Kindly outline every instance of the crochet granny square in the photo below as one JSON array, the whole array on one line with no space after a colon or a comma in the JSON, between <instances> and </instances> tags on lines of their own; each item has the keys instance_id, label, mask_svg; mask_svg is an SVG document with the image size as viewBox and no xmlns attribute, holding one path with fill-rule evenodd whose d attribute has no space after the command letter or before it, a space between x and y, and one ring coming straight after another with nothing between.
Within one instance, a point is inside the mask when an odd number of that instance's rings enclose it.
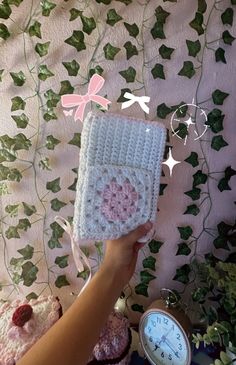
<instances>
[{"instance_id":1,"label":"crochet granny square","mask_svg":"<svg viewBox=\"0 0 236 365\"><path fill-rule=\"evenodd\" d=\"M110 113L90 112L85 119L81 136L81 146L73 226L73 232L75 239L92 239L99 240L114 239L126 234L139 225L144 223L148 220L156 221L161 169L166 137L166 129L163 124Z\"/></svg>"}]
</instances>

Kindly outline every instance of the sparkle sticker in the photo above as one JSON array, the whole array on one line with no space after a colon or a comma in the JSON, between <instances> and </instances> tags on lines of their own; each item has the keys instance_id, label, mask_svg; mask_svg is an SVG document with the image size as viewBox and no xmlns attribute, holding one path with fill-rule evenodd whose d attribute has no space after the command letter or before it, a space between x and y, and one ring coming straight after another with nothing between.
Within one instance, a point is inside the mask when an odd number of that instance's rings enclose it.
<instances>
[{"instance_id":1,"label":"sparkle sticker","mask_svg":"<svg viewBox=\"0 0 236 365\"><path fill-rule=\"evenodd\" d=\"M182 105L178 107L172 115L170 124L172 132L173 132L173 136L177 136L180 139L184 139L184 145L186 145L187 139L191 130L193 130L195 136L194 141L198 140L204 135L207 130L209 126L206 124L207 120L207 116L205 111L201 108L198 105L194 104L194 98L191 103ZM185 115L186 113L187 119L182 121L182 119Z\"/></svg>"},{"instance_id":2,"label":"sparkle sticker","mask_svg":"<svg viewBox=\"0 0 236 365\"><path fill-rule=\"evenodd\" d=\"M170 170L170 176L172 176L172 173L174 166L182 162L180 161L178 161L174 159L172 155L171 148L169 148L168 159L164 162L161 163L167 165Z\"/></svg>"}]
</instances>

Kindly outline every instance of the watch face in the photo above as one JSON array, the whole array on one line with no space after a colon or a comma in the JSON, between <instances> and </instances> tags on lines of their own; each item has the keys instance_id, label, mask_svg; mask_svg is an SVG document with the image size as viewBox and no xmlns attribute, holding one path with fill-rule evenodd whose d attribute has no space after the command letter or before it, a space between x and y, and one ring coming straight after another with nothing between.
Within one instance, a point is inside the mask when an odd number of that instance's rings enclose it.
<instances>
[{"instance_id":1,"label":"watch face","mask_svg":"<svg viewBox=\"0 0 236 365\"><path fill-rule=\"evenodd\" d=\"M156 310L152 310L145 313L141 320L139 330L141 343L148 359L154 365L190 365L191 351L188 339L182 327L174 318L174 317L163 311Z\"/></svg>"}]
</instances>

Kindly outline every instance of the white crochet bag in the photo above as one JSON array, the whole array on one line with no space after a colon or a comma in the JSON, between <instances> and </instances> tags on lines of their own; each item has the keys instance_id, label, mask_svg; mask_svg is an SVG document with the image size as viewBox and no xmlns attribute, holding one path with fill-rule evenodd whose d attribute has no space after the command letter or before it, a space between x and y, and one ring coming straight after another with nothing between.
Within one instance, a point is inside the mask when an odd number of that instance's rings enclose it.
<instances>
[{"instance_id":1,"label":"white crochet bag","mask_svg":"<svg viewBox=\"0 0 236 365\"><path fill-rule=\"evenodd\" d=\"M166 129L160 122L151 122L109 113L89 112L84 122L81 138L80 158L73 225L75 239L93 239L97 240L114 239L126 234L139 225L144 223L148 220L156 221L162 158L164 151L166 135Z\"/></svg>"}]
</instances>

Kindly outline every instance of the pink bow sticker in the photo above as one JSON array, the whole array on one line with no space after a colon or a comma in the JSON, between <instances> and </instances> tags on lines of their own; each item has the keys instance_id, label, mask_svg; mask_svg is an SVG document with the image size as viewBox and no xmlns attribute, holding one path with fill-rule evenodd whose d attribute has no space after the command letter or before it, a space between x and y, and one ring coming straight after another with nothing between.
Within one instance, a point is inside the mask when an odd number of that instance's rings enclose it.
<instances>
[{"instance_id":1,"label":"pink bow sticker","mask_svg":"<svg viewBox=\"0 0 236 365\"><path fill-rule=\"evenodd\" d=\"M74 116L74 117L75 122L78 118L82 123L83 120L84 112L86 105L89 101L93 101L99 104L105 108L107 109L107 105L112 102L101 96L95 94L102 88L102 87L105 81L103 77L97 74L94 74L90 80L88 87L88 91L87 94L83 95L73 94L62 95L61 100L62 106L65 107L69 108L73 107L78 106Z\"/></svg>"}]
</instances>

